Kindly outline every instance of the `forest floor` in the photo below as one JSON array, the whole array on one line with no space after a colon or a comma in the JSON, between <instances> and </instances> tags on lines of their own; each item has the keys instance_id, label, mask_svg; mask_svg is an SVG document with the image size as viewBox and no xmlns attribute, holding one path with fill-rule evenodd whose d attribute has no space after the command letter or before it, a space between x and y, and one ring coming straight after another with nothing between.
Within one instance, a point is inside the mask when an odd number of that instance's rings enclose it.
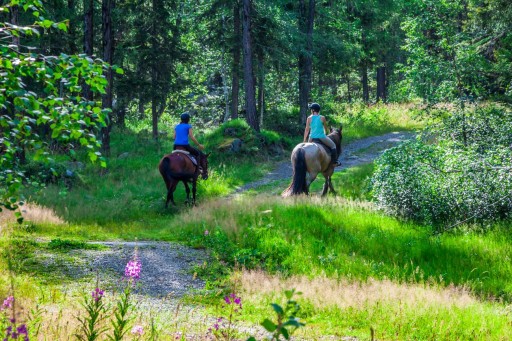
<instances>
[{"instance_id":1,"label":"forest floor","mask_svg":"<svg viewBox=\"0 0 512 341\"><path fill-rule=\"evenodd\" d=\"M55 266L61 270L63 275L84 279L89 278L96 273L103 288L111 289L115 291L121 290L119 278L122 276L125 264L136 255L142 264L141 278L136 293L139 308L158 314L172 314L175 318L179 315L185 320L201 320L203 325L213 325L216 320L207 318L196 308L180 306L180 301L184 295L193 294L205 288L204 282L196 278L193 268L208 260L208 254L203 250L195 250L175 243L144 241L110 241L106 242L96 242L103 247L93 250L74 250L67 259L52 256L51 254L39 253L40 260L50 266ZM395 132L354 141L344 146L340 159L342 166L335 169L337 171L371 162L384 151L406 140L413 138L414 134L409 132ZM245 191L277 181L291 178L292 170L289 160L278 164L276 168L263 179L249 183L237 189L235 193L239 195ZM243 330L254 335L263 333L262 328L257 326L239 327ZM193 310L195 318L191 316Z\"/></svg>"}]
</instances>

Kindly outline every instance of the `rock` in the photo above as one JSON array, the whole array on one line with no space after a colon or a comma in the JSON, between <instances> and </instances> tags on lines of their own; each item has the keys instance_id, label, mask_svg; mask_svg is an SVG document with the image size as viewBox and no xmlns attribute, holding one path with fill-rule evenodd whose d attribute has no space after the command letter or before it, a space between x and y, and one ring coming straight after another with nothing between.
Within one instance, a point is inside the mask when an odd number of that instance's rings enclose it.
<instances>
[{"instance_id":1,"label":"rock","mask_svg":"<svg viewBox=\"0 0 512 341\"><path fill-rule=\"evenodd\" d=\"M224 135L227 136L236 136L237 131L236 130L235 128L226 128L224 131Z\"/></svg>"},{"instance_id":2,"label":"rock","mask_svg":"<svg viewBox=\"0 0 512 341\"><path fill-rule=\"evenodd\" d=\"M234 152L235 153L239 153L241 150L243 142L239 139L237 138L233 140L231 144L230 151Z\"/></svg>"},{"instance_id":3,"label":"rock","mask_svg":"<svg viewBox=\"0 0 512 341\"><path fill-rule=\"evenodd\" d=\"M124 159L128 157L129 157L130 154L127 152L125 152L121 154L118 156L118 159Z\"/></svg>"},{"instance_id":4,"label":"rock","mask_svg":"<svg viewBox=\"0 0 512 341\"><path fill-rule=\"evenodd\" d=\"M85 166L82 162L76 161L72 162L67 162L65 167L72 171L80 170L85 168Z\"/></svg>"}]
</instances>

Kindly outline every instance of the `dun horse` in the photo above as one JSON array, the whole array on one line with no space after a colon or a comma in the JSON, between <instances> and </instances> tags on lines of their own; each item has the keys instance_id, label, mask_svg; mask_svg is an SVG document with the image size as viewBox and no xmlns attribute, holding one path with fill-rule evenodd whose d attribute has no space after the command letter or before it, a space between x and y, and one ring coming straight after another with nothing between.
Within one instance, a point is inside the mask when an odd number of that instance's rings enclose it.
<instances>
[{"instance_id":1,"label":"dun horse","mask_svg":"<svg viewBox=\"0 0 512 341\"><path fill-rule=\"evenodd\" d=\"M192 205L195 205L197 181L199 174L205 181L208 177L208 159L209 154L200 153L197 159L197 165L193 162L187 153L176 149L174 152L163 157L159 164L159 170L165 182L167 190L167 197L165 205L166 209L168 207L169 201L175 206L173 194L179 182L182 181L185 187L186 193L186 204L190 203L190 192L189 183L192 183Z\"/></svg>"},{"instance_id":2,"label":"dun horse","mask_svg":"<svg viewBox=\"0 0 512 341\"><path fill-rule=\"evenodd\" d=\"M329 189L334 193L336 193L332 185L331 178L334 171L334 166L331 161L330 153L323 146L318 143L299 143L293 150L291 156L293 171L292 181L288 188L282 194L283 198L295 195L305 194L309 194L309 186L316 178L320 172L325 177L325 182L323 187L322 196L326 195ZM337 154L338 158L341 152L342 129L331 129L331 133L327 136L336 144Z\"/></svg>"}]
</instances>

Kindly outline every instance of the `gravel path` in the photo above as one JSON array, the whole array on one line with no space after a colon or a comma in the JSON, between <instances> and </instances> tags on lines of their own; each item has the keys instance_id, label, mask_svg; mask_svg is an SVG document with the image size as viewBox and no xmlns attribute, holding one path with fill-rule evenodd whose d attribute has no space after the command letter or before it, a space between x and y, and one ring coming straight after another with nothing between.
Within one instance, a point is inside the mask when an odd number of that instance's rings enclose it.
<instances>
[{"instance_id":1,"label":"gravel path","mask_svg":"<svg viewBox=\"0 0 512 341\"><path fill-rule=\"evenodd\" d=\"M334 170L337 171L371 162L376 158L384 151L404 141L414 137L414 133L408 132L394 132L383 135L370 137L363 139L354 141L342 147L342 153L339 158L341 165ZM278 164L278 166L263 179L249 183L238 188L235 192L235 194L239 193L265 185L275 181L286 179L290 179L292 175L292 166L290 161L286 161Z\"/></svg>"}]
</instances>

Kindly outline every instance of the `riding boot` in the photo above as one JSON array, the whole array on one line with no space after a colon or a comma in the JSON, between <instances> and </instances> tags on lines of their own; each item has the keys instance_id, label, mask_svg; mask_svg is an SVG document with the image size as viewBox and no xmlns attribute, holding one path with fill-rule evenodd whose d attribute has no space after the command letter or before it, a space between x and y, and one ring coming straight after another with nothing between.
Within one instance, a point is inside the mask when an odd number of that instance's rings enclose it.
<instances>
[{"instance_id":1,"label":"riding boot","mask_svg":"<svg viewBox=\"0 0 512 341\"><path fill-rule=\"evenodd\" d=\"M340 161L339 163L337 155L337 150L336 148L332 148L331 151L331 163L335 165L335 167L340 165Z\"/></svg>"}]
</instances>

